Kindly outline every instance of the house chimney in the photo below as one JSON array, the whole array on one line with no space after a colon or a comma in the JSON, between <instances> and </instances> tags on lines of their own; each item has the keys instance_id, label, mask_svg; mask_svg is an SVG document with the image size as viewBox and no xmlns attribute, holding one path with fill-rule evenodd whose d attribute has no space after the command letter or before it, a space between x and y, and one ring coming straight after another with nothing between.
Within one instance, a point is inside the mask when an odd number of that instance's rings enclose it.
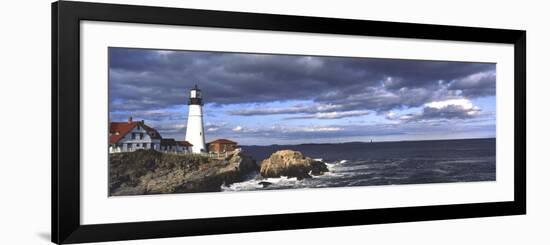
<instances>
[{"instance_id":1,"label":"house chimney","mask_svg":"<svg viewBox=\"0 0 550 245\"><path fill-rule=\"evenodd\" d=\"M129 116L128 121L128 123L132 123L133 119L132 116Z\"/></svg>"}]
</instances>

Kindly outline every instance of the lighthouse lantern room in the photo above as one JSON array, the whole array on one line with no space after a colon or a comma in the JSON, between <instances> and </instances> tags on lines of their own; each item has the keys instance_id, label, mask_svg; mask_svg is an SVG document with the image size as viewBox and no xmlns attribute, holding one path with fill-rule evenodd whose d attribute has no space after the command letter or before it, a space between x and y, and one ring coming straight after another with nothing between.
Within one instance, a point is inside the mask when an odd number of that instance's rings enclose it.
<instances>
[{"instance_id":1,"label":"lighthouse lantern room","mask_svg":"<svg viewBox=\"0 0 550 245\"><path fill-rule=\"evenodd\" d=\"M205 143L203 121L202 104L203 106L201 90L196 86L190 90L189 97L189 110L187 127L186 132L186 136L185 140L192 144L192 153L199 153L204 152L206 148Z\"/></svg>"}]
</instances>

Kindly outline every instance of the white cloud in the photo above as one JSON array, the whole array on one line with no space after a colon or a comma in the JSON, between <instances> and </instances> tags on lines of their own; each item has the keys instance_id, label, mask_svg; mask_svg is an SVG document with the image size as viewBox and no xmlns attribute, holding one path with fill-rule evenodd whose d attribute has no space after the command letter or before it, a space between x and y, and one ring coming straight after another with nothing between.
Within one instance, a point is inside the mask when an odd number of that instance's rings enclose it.
<instances>
[{"instance_id":1,"label":"white cloud","mask_svg":"<svg viewBox=\"0 0 550 245\"><path fill-rule=\"evenodd\" d=\"M311 115L295 116L286 118L289 119L309 119L313 118L320 119L338 119L348 117L354 117L368 115L369 113L368 111L360 110L355 110L357 111L352 111L332 112L319 112Z\"/></svg>"},{"instance_id":2,"label":"white cloud","mask_svg":"<svg viewBox=\"0 0 550 245\"><path fill-rule=\"evenodd\" d=\"M451 99L449 100L435 101L424 104L422 110L417 113L410 113L406 114L398 115L392 112L386 113L386 119L390 120L399 121L403 121L407 122L412 121L427 121L453 119L465 119L472 118L481 114L481 109L473 104L470 100L466 99Z\"/></svg>"},{"instance_id":3,"label":"white cloud","mask_svg":"<svg viewBox=\"0 0 550 245\"><path fill-rule=\"evenodd\" d=\"M395 120L397 118L397 114L395 112L391 111L390 111L386 113L385 118L389 120Z\"/></svg>"},{"instance_id":4,"label":"white cloud","mask_svg":"<svg viewBox=\"0 0 550 245\"><path fill-rule=\"evenodd\" d=\"M341 131L342 129L343 128L335 127L313 127L311 128L303 128L303 131L306 132L328 132Z\"/></svg>"},{"instance_id":5,"label":"white cloud","mask_svg":"<svg viewBox=\"0 0 550 245\"><path fill-rule=\"evenodd\" d=\"M494 82L496 78L496 71L492 70L488 71L476 73L469 75L463 78L457 80L453 82L455 86L459 86L463 88L474 88L478 87L481 83L494 83Z\"/></svg>"},{"instance_id":6,"label":"white cloud","mask_svg":"<svg viewBox=\"0 0 550 245\"><path fill-rule=\"evenodd\" d=\"M159 125L154 129L163 130L180 130L186 128L186 124L161 124L163 125Z\"/></svg>"},{"instance_id":7,"label":"white cloud","mask_svg":"<svg viewBox=\"0 0 550 245\"><path fill-rule=\"evenodd\" d=\"M342 107L342 105L324 104L317 103L315 104L303 105L303 104L286 107L272 108L260 107L240 110L230 111L229 114L234 115L262 115L283 114L287 114L304 113L309 114L321 112L328 112L336 110Z\"/></svg>"},{"instance_id":8,"label":"white cloud","mask_svg":"<svg viewBox=\"0 0 550 245\"><path fill-rule=\"evenodd\" d=\"M407 115L403 115L399 117L399 120L405 120L403 121L409 120L414 118L414 115L412 114L405 114Z\"/></svg>"},{"instance_id":9,"label":"white cloud","mask_svg":"<svg viewBox=\"0 0 550 245\"><path fill-rule=\"evenodd\" d=\"M437 109L441 109L450 106L456 106L461 108L465 110L480 109L476 107L475 107L471 101L466 99L450 99L452 100L436 101L428 103L427 103L423 106Z\"/></svg>"},{"instance_id":10,"label":"white cloud","mask_svg":"<svg viewBox=\"0 0 550 245\"><path fill-rule=\"evenodd\" d=\"M241 126L237 126L231 130L235 132L239 132L243 131L243 127Z\"/></svg>"}]
</instances>

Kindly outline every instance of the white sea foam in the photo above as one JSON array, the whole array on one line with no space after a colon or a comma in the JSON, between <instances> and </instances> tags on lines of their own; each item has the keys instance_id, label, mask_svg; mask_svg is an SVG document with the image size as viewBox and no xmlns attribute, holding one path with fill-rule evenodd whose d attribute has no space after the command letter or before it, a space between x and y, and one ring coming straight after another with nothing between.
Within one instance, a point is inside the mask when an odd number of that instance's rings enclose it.
<instances>
[{"instance_id":1,"label":"white sea foam","mask_svg":"<svg viewBox=\"0 0 550 245\"><path fill-rule=\"evenodd\" d=\"M484 159L466 159L464 160L456 160L440 161L435 163L438 164L452 164L469 163L483 163L488 161Z\"/></svg>"},{"instance_id":2,"label":"white sea foam","mask_svg":"<svg viewBox=\"0 0 550 245\"><path fill-rule=\"evenodd\" d=\"M299 180L295 177L290 178L285 176L278 178L263 178L258 175L258 177L249 179L248 181L234 183L228 186L221 186L221 191L242 191L274 189L302 188L327 186L326 179L332 179L350 175L351 173L341 173L346 172L355 168L362 168L359 166L354 167L352 166L348 166L344 167L348 160L341 160L339 161L335 161L331 163L324 162L329 170L330 171L320 175L314 176L310 179L303 179ZM323 158L317 158L316 161L323 161Z\"/></svg>"},{"instance_id":3,"label":"white sea foam","mask_svg":"<svg viewBox=\"0 0 550 245\"><path fill-rule=\"evenodd\" d=\"M221 191L236 191L251 190L270 189L270 187L288 187L292 188L303 187L307 187L303 184L303 180L299 180L295 177L289 178L284 176L279 178L258 178L252 179L247 181L234 183L228 186L221 186ZM271 184L264 187L260 182L266 182Z\"/></svg>"},{"instance_id":4,"label":"white sea foam","mask_svg":"<svg viewBox=\"0 0 550 245\"><path fill-rule=\"evenodd\" d=\"M311 177L314 179L321 179L328 178L339 177L344 176L344 174L335 172L330 169L330 166L329 168L329 172L326 172L321 175L313 176Z\"/></svg>"},{"instance_id":5,"label":"white sea foam","mask_svg":"<svg viewBox=\"0 0 550 245\"><path fill-rule=\"evenodd\" d=\"M252 190L261 189L262 187L263 186L258 183L261 181L255 180L249 180L247 181L234 183L228 186L222 185L221 188L222 191L235 191Z\"/></svg>"},{"instance_id":6,"label":"white sea foam","mask_svg":"<svg viewBox=\"0 0 550 245\"><path fill-rule=\"evenodd\" d=\"M337 168L339 172L356 172L364 170L371 169L371 167L370 166L360 165L356 165L354 166L338 166L338 168Z\"/></svg>"}]
</instances>

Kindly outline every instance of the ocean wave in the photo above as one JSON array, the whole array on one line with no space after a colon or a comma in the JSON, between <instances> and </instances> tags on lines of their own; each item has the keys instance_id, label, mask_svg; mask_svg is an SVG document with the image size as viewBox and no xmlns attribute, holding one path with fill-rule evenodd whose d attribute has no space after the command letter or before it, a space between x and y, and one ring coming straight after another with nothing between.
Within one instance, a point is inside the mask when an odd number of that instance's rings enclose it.
<instances>
[{"instance_id":1,"label":"ocean wave","mask_svg":"<svg viewBox=\"0 0 550 245\"><path fill-rule=\"evenodd\" d=\"M271 189L275 189L286 188L284 189L293 188L301 188L309 186L303 183L305 179L299 180L295 177L290 177L283 176L279 178L258 178L252 179L247 181L234 183L228 186L221 186L221 191L237 191L250 190Z\"/></svg>"},{"instance_id":2,"label":"ocean wave","mask_svg":"<svg viewBox=\"0 0 550 245\"><path fill-rule=\"evenodd\" d=\"M334 186L347 186L364 185L372 181L376 181L384 177L378 176L386 167L395 165L400 163L400 161L380 162L373 162L369 160L357 161L351 161L343 159L328 162L324 162L329 170L329 172L309 178L299 180L295 177L291 178L285 176L278 178L264 178L259 175L246 181L234 183L228 186L222 186L221 189L226 192L235 191L270 190L281 189L316 188ZM400 177L394 178L390 177L385 180L399 180ZM319 157L316 161L323 161Z\"/></svg>"},{"instance_id":3,"label":"ocean wave","mask_svg":"<svg viewBox=\"0 0 550 245\"><path fill-rule=\"evenodd\" d=\"M262 189L262 185L259 184L259 181L253 180L247 180L249 181L237 182L232 184L228 186L223 185L221 186L221 190L225 192L232 191L236 191L253 190Z\"/></svg>"},{"instance_id":4,"label":"ocean wave","mask_svg":"<svg viewBox=\"0 0 550 245\"><path fill-rule=\"evenodd\" d=\"M329 184L325 181L329 181L332 179L337 179L346 175L340 172L341 166L347 162L347 160L342 160L340 161L335 161L331 163L324 162L329 170L329 172L325 172L324 174L316 176L312 175L312 178L308 178L299 180L295 177L291 177L283 176L279 178L264 178L259 175L246 181L234 183L228 186L222 185L221 190L225 192L236 191L280 189L302 188L315 187L325 187ZM317 161L321 161L324 159L318 158Z\"/></svg>"},{"instance_id":5,"label":"ocean wave","mask_svg":"<svg viewBox=\"0 0 550 245\"><path fill-rule=\"evenodd\" d=\"M434 164L460 164L464 163L468 164L483 163L487 162L487 160L485 159L458 159L460 160L455 160L439 161Z\"/></svg>"},{"instance_id":6,"label":"ocean wave","mask_svg":"<svg viewBox=\"0 0 550 245\"><path fill-rule=\"evenodd\" d=\"M367 170L372 168L371 166L363 165L358 165L344 166L340 166L338 165L334 167L334 170L338 172L360 172L364 170Z\"/></svg>"},{"instance_id":7,"label":"ocean wave","mask_svg":"<svg viewBox=\"0 0 550 245\"><path fill-rule=\"evenodd\" d=\"M336 168L337 164L324 163L328 166L327 167L329 170L330 171L334 170Z\"/></svg>"},{"instance_id":8,"label":"ocean wave","mask_svg":"<svg viewBox=\"0 0 550 245\"><path fill-rule=\"evenodd\" d=\"M325 172L325 173L321 175L312 175L312 179L323 179L337 177L343 177L344 175L345 174L334 172L335 171L333 171ZM331 170L330 167L329 170Z\"/></svg>"}]
</instances>

